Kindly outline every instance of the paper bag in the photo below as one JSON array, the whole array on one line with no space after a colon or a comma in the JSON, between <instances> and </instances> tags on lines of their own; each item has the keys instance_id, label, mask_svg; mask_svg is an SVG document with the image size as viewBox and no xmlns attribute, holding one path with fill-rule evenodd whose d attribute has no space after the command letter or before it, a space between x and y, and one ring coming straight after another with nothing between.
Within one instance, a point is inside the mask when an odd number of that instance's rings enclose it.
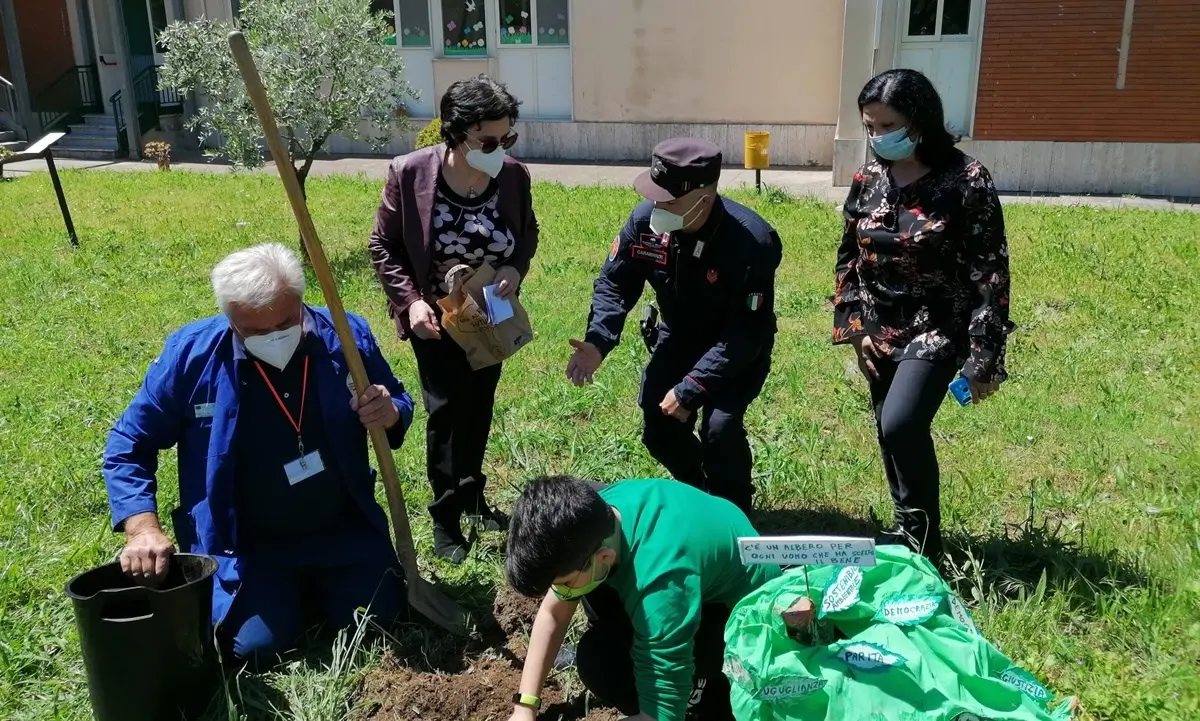
<instances>
[{"instance_id":1,"label":"paper bag","mask_svg":"<svg viewBox=\"0 0 1200 721\"><path fill-rule=\"evenodd\" d=\"M509 297L513 312L512 317L496 325L490 324L484 299L483 288L493 283L496 273L492 266L486 263L474 270L469 265L458 265L446 273L446 282L450 291L448 296L437 301L443 312L441 326L464 351L473 370L477 370L502 362L513 355L533 339L533 332L527 313L515 295Z\"/></svg>"}]
</instances>

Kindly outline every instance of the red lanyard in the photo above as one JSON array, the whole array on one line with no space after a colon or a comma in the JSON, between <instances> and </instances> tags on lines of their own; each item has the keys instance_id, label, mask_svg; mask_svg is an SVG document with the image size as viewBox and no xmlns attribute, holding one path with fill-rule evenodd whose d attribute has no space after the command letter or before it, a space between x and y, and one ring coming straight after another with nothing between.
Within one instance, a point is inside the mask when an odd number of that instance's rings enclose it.
<instances>
[{"instance_id":1,"label":"red lanyard","mask_svg":"<svg viewBox=\"0 0 1200 721\"><path fill-rule=\"evenodd\" d=\"M307 383L309 364L309 357L305 355L303 374L301 404L298 420L292 416L259 362L255 360L255 365L263 379L274 396L279 406L298 434L298 445L301 458L305 455L301 431L306 400Z\"/></svg>"}]
</instances>

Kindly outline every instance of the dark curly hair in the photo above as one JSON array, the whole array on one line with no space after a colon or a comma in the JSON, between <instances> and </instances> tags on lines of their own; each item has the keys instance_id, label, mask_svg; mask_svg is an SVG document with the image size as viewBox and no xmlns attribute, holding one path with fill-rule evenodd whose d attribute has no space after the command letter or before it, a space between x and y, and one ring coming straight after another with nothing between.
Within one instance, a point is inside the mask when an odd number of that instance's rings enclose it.
<instances>
[{"instance_id":1,"label":"dark curly hair","mask_svg":"<svg viewBox=\"0 0 1200 721\"><path fill-rule=\"evenodd\" d=\"M868 105L881 102L907 117L911 134L919 138L915 153L921 163L932 168L941 167L950 162L959 152L955 147L959 139L947 129L942 102L934 85L922 72L910 69L893 69L882 72L867 82L857 99L860 112ZM881 163L888 165L890 161L880 158Z\"/></svg>"},{"instance_id":2,"label":"dark curly hair","mask_svg":"<svg viewBox=\"0 0 1200 721\"><path fill-rule=\"evenodd\" d=\"M448 147L454 148L465 140L468 130L484 122L508 118L513 124L519 119L519 102L507 89L505 85L484 75L473 78L457 81L450 85L440 101L441 137Z\"/></svg>"}]
</instances>

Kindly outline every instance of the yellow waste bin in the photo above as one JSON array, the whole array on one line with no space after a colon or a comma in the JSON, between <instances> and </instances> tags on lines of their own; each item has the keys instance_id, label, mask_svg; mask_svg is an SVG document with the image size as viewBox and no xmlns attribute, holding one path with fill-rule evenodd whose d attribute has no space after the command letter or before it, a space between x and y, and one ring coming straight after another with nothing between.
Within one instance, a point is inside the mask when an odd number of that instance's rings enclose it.
<instances>
[{"instance_id":1,"label":"yellow waste bin","mask_svg":"<svg viewBox=\"0 0 1200 721\"><path fill-rule=\"evenodd\" d=\"M760 170L769 168L770 133L765 131L750 131L745 133L744 158L745 169Z\"/></svg>"}]
</instances>

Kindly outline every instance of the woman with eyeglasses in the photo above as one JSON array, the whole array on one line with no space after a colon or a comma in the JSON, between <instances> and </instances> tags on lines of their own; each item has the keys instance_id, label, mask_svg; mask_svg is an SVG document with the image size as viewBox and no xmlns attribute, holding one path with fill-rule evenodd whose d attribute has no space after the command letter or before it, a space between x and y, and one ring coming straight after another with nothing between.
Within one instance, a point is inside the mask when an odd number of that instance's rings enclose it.
<instances>
[{"instance_id":1,"label":"woman with eyeglasses","mask_svg":"<svg viewBox=\"0 0 1200 721\"><path fill-rule=\"evenodd\" d=\"M392 162L370 240L371 259L384 288L398 335L412 343L427 414L427 472L434 496L428 508L433 521L435 553L457 565L465 559L468 549L461 525L463 515L479 516L483 530L498 531L506 527L507 517L491 508L485 498L486 477L483 467L501 364L473 371L463 350L440 327L441 311L436 301L448 294L445 277L448 270L463 263L476 268L487 262L497 270L498 296L515 295L530 266L538 244L538 224L532 207L531 180L526 167L505 153L515 145L519 103L500 82L481 76L452 83L440 101L441 144L400 156Z\"/></svg>"},{"instance_id":2,"label":"woman with eyeglasses","mask_svg":"<svg viewBox=\"0 0 1200 721\"><path fill-rule=\"evenodd\" d=\"M1005 366L1006 337L1010 331L1008 250L1001 206L988 169L955 147L956 140L946 128L941 99L929 79L913 69L886 70L868 82L857 99L874 156L856 173L844 206L845 227L836 259L833 343L852 345L870 388L883 464L895 505L896 526L882 540L908 545L933 559L941 558L939 471L931 431L932 423L952 382L961 374L968 383L973 404L992 396L1007 377Z\"/></svg>"}]
</instances>

